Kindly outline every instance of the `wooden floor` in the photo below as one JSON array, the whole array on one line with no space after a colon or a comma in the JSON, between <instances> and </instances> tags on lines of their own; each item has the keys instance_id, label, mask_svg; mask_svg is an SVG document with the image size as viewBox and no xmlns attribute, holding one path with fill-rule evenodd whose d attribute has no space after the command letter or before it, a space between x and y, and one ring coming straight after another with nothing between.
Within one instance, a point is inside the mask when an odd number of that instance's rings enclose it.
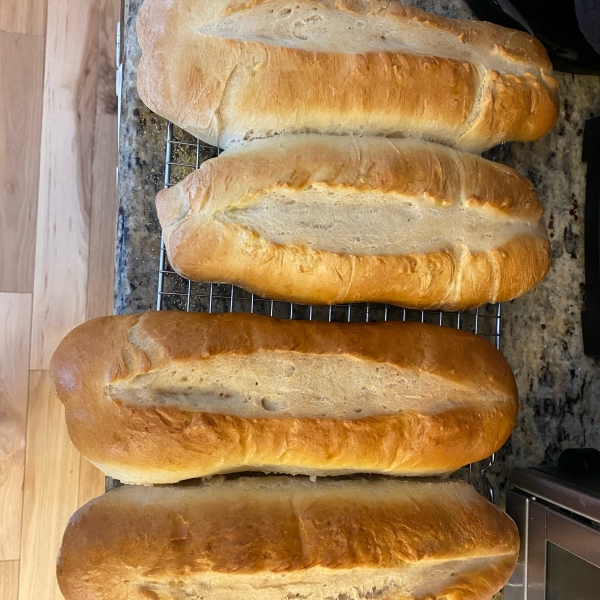
<instances>
[{"instance_id":1,"label":"wooden floor","mask_svg":"<svg viewBox=\"0 0 600 600\"><path fill-rule=\"evenodd\" d=\"M47 371L55 346L69 330L86 319L112 313L114 235L116 212L117 122L115 87L115 45L121 0L0 0L0 600L52 600L62 598L55 581L56 555L67 519L78 507L104 491L104 476L79 455L68 439L61 405L52 393Z\"/></svg>"}]
</instances>

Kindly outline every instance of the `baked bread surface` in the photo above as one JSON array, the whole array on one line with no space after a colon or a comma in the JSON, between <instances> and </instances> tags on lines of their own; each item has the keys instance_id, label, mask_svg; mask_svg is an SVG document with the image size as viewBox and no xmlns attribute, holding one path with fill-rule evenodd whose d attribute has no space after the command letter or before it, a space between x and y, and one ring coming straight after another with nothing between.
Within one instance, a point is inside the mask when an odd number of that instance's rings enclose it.
<instances>
[{"instance_id":1,"label":"baked bread surface","mask_svg":"<svg viewBox=\"0 0 600 600\"><path fill-rule=\"evenodd\" d=\"M389 479L309 481L302 477L266 477L211 482L190 487L119 488L97 498L76 512L68 524L58 560L58 581L66 600L265 600L309 599L466 600L488 600L508 579L516 563L519 546L518 532L510 518L462 482L409 482Z\"/></svg>"},{"instance_id":2,"label":"baked bread surface","mask_svg":"<svg viewBox=\"0 0 600 600\"><path fill-rule=\"evenodd\" d=\"M441 142L467 151L480 152L504 141L532 141L546 134L555 124L558 113L557 81L552 77L552 66L541 43L527 34L482 22L447 19L390 0L281 0L146 0L138 15L137 30L143 54L138 71L138 89L141 99L154 111L208 143L224 148L243 140L293 133L319 133L411 136Z\"/></svg>"},{"instance_id":3,"label":"baked bread surface","mask_svg":"<svg viewBox=\"0 0 600 600\"><path fill-rule=\"evenodd\" d=\"M201 476L247 470L318 475L371 472L399 475L431 475L451 472L468 463L484 459L500 448L512 431L517 413L517 392L514 377L502 354L481 337L449 328L417 323L331 323L281 320L241 313L219 314L164 312L93 319L72 331L59 346L51 361L51 377L56 393L65 405L67 426L73 443L87 458L107 474L130 484L170 483Z\"/></svg>"},{"instance_id":4,"label":"baked bread surface","mask_svg":"<svg viewBox=\"0 0 600 600\"><path fill-rule=\"evenodd\" d=\"M192 280L232 283L269 298L308 304L338 304L350 302L380 302L420 309L464 310L492 302L508 301L529 291L541 281L550 267L550 245L542 220L543 208L530 181L508 167L439 145L415 140L315 135L298 135L259 140L229 150L204 164L182 182L158 193L156 202L170 263L177 272Z\"/></svg>"}]
</instances>

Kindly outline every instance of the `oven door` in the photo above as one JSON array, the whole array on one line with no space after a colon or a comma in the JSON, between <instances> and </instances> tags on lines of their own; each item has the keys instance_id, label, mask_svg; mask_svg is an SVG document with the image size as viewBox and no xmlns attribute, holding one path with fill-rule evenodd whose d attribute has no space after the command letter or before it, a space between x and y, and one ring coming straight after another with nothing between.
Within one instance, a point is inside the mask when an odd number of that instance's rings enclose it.
<instances>
[{"instance_id":1,"label":"oven door","mask_svg":"<svg viewBox=\"0 0 600 600\"><path fill-rule=\"evenodd\" d=\"M505 588L505 600L598 600L600 596L600 530L542 504L530 497L515 490L508 490L507 495L507 512L516 521L521 537L521 547L517 567L513 576Z\"/></svg>"}]
</instances>

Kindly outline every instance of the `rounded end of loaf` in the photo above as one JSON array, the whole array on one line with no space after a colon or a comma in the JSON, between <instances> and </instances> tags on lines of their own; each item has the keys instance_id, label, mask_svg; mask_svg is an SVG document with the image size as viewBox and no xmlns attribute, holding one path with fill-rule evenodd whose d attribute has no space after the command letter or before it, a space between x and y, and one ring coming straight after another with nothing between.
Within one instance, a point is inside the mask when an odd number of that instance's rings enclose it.
<instances>
[{"instance_id":1,"label":"rounded end of loaf","mask_svg":"<svg viewBox=\"0 0 600 600\"><path fill-rule=\"evenodd\" d=\"M514 141L535 141L544 137L553 130L558 120L560 113L560 100L558 90L558 82L553 76L545 76L543 79L545 86L536 81L533 75L530 79L532 88L536 91L532 95L529 118L527 118L526 123L523 129L526 133L526 140L517 134L515 136Z\"/></svg>"},{"instance_id":2,"label":"rounded end of loaf","mask_svg":"<svg viewBox=\"0 0 600 600\"><path fill-rule=\"evenodd\" d=\"M545 278L552 265L551 250L551 245L544 226L541 222L535 235L519 236L504 247L493 253L493 260L497 265L497 270L506 274L498 283L497 290L495 295L494 302L507 302L519 297L535 289Z\"/></svg>"},{"instance_id":3,"label":"rounded end of loaf","mask_svg":"<svg viewBox=\"0 0 600 600\"><path fill-rule=\"evenodd\" d=\"M170 0L159 2L147 0L142 3L137 16L136 25L137 37L142 53L137 69L137 86L138 94L143 103L151 110L164 117L168 118L164 112L162 103L154 103L154 98L162 98L168 87L153 73L157 67L162 66L159 48L160 39L164 33L164 26L168 22L169 6L174 3Z\"/></svg>"},{"instance_id":4,"label":"rounded end of loaf","mask_svg":"<svg viewBox=\"0 0 600 600\"><path fill-rule=\"evenodd\" d=\"M459 137L455 146L459 149L476 153L480 153L500 143L513 141L532 142L543 137L552 130L558 118L559 110L558 83L553 74L553 65L543 44L536 38L528 33L485 22L450 19L431 14L414 7L393 3L389 7L389 14L398 16L403 20L409 19L450 35L458 40L462 46L469 45L485 66L487 61L500 60L508 69L503 71L493 67L484 67L484 80L479 115L467 134Z\"/></svg>"},{"instance_id":5,"label":"rounded end of loaf","mask_svg":"<svg viewBox=\"0 0 600 600\"><path fill-rule=\"evenodd\" d=\"M157 215L160 223L167 252L169 254L171 236L183 219L188 216L190 209L187 195L182 187L174 186L173 187L160 190L156 197L156 203Z\"/></svg>"},{"instance_id":6,"label":"rounded end of loaf","mask_svg":"<svg viewBox=\"0 0 600 600\"><path fill-rule=\"evenodd\" d=\"M115 580L113 572L103 570L105 566L100 548L94 549L92 540L99 535L102 526L101 522L96 521L95 515L105 503L114 490L112 490L90 501L79 509L70 517L64 532L56 561L56 576L59 589L66 600L83 600L109 598L116 600L120 600L125 597L126 591L122 581ZM112 565L119 561L117 557L111 556Z\"/></svg>"},{"instance_id":7,"label":"rounded end of loaf","mask_svg":"<svg viewBox=\"0 0 600 600\"><path fill-rule=\"evenodd\" d=\"M130 367L144 370L144 355L128 343L128 331L139 319L141 315L120 315L95 318L80 325L67 334L59 344L50 361L49 373L53 389L65 408L65 417L69 435L74 446L92 463L101 463L107 449L116 441L111 422L104 420L104 386L106 382L125 375ZM104 440L103 444L96 444L95 429L99 432ZM106 474L110 474L110 470L101 469Z\"/></svg>"},{"instance_id":8,"label":"rounded end of loaf","mask_svg":"<svg viewBox=\"0 0 600 600\"><path fill-rule=\"evenodd\" d=\"M514 141L519 142L533 142L547 135L556 124L559 114L559 100L556 80L552 79L553 84L547 85L537 77L529 72L519 77L490 69L485 74L481 85L482 89L478 107L466 129L460 137L458 146L463 150L479 153L501 143Z\"/></svg>"},{"instance_id":9,"label":"rounded end of loaf","mask_svg":"<svg viewBox=\"0 0 600 600\"><path fill-rule=\"evenodd\" d=\"M103 330L105 325L111 326L113 322L113 317L100 317L86 322L74 328L62 339L51 357L49 368L49 373L52 385L56 394L63 403L71 398L73 394L78 394L84 386L88 370L93 368L94 361L85 355L85 348L91 346L94 355L94 345L99 342L102 344L106 342L106 336ZM78 361L83 359L83 365ZM99 329L103 334L98 335Z\"/></svg>"}]
</instances>

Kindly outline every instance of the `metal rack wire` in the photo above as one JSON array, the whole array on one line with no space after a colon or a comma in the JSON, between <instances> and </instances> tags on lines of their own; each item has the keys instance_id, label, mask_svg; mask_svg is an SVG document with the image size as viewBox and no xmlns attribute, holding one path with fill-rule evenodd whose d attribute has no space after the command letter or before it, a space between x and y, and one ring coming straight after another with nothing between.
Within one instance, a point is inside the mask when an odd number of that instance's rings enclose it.
<instances>
[{"instance_id":1,"label":"metal rack wire","mask_svg":"<svg viewBox=\"0 0 600 600\"><path fill-rule=\"evenodd\" d=\"M158 277L157 310L177 310L215 313L234 312L247 312L272 316L284 319L301 319L342 322L416 321L457 328L484 337L499 349L501 325L501 304L488 305L472 310L453 313L437 311L417 311L394 306L370 303L329 306L310 306L270 300L247 292L239 287L227 284L193 282L179 276L169 265L164 242L161 237L160 259ZM199 168L202 162L219 155L219 150L195 139L169 122L167 132L165 168L165 187L171 187ZM494 463L495 457L491 456L488 460L467 467L456 475L474 484L493 501L494 497L493 490L486 476L486 471Z\"/></svg>"}]
</instances>

